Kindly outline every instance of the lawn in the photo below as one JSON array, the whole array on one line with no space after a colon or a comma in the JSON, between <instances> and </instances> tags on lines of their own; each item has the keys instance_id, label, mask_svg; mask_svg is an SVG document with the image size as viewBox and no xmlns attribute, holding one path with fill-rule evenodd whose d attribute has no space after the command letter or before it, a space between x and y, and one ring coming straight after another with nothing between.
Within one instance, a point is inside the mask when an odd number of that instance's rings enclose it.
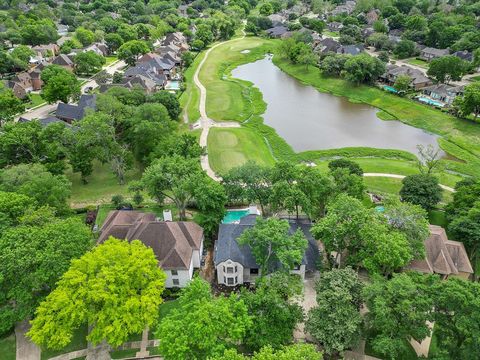
<instances>
[{"instance_id":1,"label":"lawn","mask_svg":"<svg viewBox=\"0 0 480 360\"><path fill-rule=\"evenodd\" d=\"M102 164L98 162L94 162L94 170L92 174L88 179L88 184L83 184L79 173L73 173L70 168L66 171L66 175L72 183L71 203L72 207L80 207L91 204L105 203L110 202L112 196L116 194L128 195L128 186L119 184L117 179L111 170L108 164ZM136 167L135 169L128 171L126 177L127 183L132 180L140 179L140 170Z\"/></svg>"},{"instance_id":2,"label":"lawn","mask_svg":"<svg viewBox=\"0 0 480 360\"><path fill-rule=\"evenodd\" d=\"M74 331L72 340L69 345L64 348L60 350L42 349L41 356L41 360L46 360L52 357L74 351L79 350L85 349L87 347L87 343L86 338L88 329L87 326L83 326Z\"/></svg>"},{"instance_id":3,"label":"lawn","mask_svg":"<svg viewBox=\"0 0 480 360\"><path fill-rule=\"evenodd\" d=\"M241 64L251 62L261 58L270 50L272 44L270 40L252 37L241 39L236 39L225 43L213 49L210 53L208 59L204 64L199 74L199 78L202 83L207 89L207 97L206 104L208 116L217 121L244 121L248 119L253 115L263 113L265 109L265 104L258 89L252 87L251 83L235 79L229 77L231 70ZM243 50L250 50L250 53L242 53Z\"/></svg>"},{"instance_id":4,"label":"lawn","mask_svg":"<svg viewBox=\"0 0 480 360\"><path fill-rule=\"evenodd\" d=\"M106 57L105 56L106 62L105 66L109 66L110 65L116 61L118 60L117 56L107 56Z\"/></svg>"},{"instance_id":5,"label":"lawn","mask_svg":"<svg viewBox=\"0 0 480 360\"><path fill-rule=\"evenodd\" d=\"M183 74L184 78L184 81L187 85L186 89L180 97L179 101L183 111L181 117L183 119L187 119L187 123L194 123L200 118L200 114L198 109L199 105L199 101L200 93L198 87L194 84L193 79L194 74L199 64L205 55L205 51L196 56L193 62Z\"/></svg>"},{"instance_id":6,"label":"lawn","mask_svg":"<svg viewBox=\"0 0 480 360\"><path fill-rule=\"evenodd\" d=\"M47 102L37 93L30 93L29 96L30 100L29 102L25 104L25 108L28 109L30 109L45 103Z\"/></svg>"},{"instance_id":7,"label":"lawn","mask_svg":"<svg viewBox=\"0 0 480 360\"><path fill-rule=\"evenodd\" d=\"M428 69L429 68L429 64L427 61L420 59L416 58L413 58L404 60L406 62L413 65L419 66L423 68Z\"/></svg>"},{"instance_id":8,"label":"lawn","mask_svg":"<svg viewBox=\"0 0 480 360\"><path fill-rule=\"evenodd\" d=\"M0 338L0 358L3 360L15 360L16 358L16 354L15 335L12 331L12 333Z\"/></svg>"},{"instance_id":9,"label":"lawn","mask_svg":"<svg viewBox=\"0 0 480 360\"><path fill-rule=\"evenodd\" d=\"M210 166L218 173L221 174L233 167L241 165L248 160L253 160L260 164L273 165L275 161L263 137L251 129L242 127L243 128L211 128L208 139L208 150Z\"/></svg>"}]
</instances>

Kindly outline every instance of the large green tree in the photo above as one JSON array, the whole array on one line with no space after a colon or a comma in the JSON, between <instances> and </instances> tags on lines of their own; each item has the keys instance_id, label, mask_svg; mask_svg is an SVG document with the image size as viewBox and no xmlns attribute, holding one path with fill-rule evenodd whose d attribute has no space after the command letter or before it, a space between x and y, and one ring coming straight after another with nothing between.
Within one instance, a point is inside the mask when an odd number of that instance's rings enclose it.
<instances>
[{"instance_id":1,"label":"large green tree","mask_svg":"<svg viewBox=\"0 0 480 360\"><path fill-rule=\"evenodd\" d=\"M121 345L132 335L140 333L148 326L153 325L157 320L159 307L162 302L161 296L164 289L166 276L159 267L152 249L147 247L137 240L130 242L110 238L103 244L98 246L78 259L72 261L69 269L63 274L56 287L39 306L28 335L35 343L50 348L59 349L69 344L76 328L83 325L89 325L88 341L98 344L104 341L114 347Z\"/></svg>"},{"instance_id":2,"label":"large green tree","mask_svg":"<svg viewBox=\"0 0 480 360\"><path fill-rule=\"evenodd\" d=\"M327 354L334 354L341 353L345 350L355 345L360 339L360 333L362 321L360 313L360 307L362 303L362 295L361 297L362 286L356 273L350 268L336 269L323 273L316 285L317 301L317 306L310 310L306 325L306 329L315 340L321 344Z\"/></svg>"},{"instance_id":3,"label":"large green tree","mask_svg":"<svg viewBox=\"0 0 480 360\"><path fill-rule=\"evenodd\" d=\"M82 52L76 55L74 59L75 68L74 70L76 74L89 75L93 75L101 70L103 65L106 63L106 59L102 56L98 54L93 51L85 51L87 52Z\"/></svg>"},{"instance_id":4,"label":"large green tree","mask_svg":"<svg viewBox=\"0 0 480 360\"><path fill-rule=\"evenodd\" d=\"M12 121L16 114L22 113L26 109L23 103L20 99L16 97L11 89L6 89L0 85L0 128L7 122Z\"/></svg>"},{"instance_id":5,"label":"large green tree","mask_svg":"<svg viewBox=\"0 0 480 360\"><path fill-rule=\"evenodd\" d=\"M476 82L465 86L464 93L462 97L457 97L454 104L458 107L462 116L467 117L473 114L475 119L476 120L480 114L480 83Z\"/></svg>"},{"instance_id":6,"label":"large green tree","mask_svg":"<svg viewBox=\"0 0 480 360\"><path fill-rule=\"evenodd\" d=\"M347 80L357 84L364 83L371 83L375 81L378 77L385 73L386 68L384 63L378 59L367 54L361 54L359 55L350 57L344 64L344 76Z\"/></svg>"},{"instance_id":7,"label":"large green tree","mask_svg":"<svg viewBox=\"0 0 480 360\"><path fill-rule=\"evenodd\" d=\"M208 360L282 360L322 360L323 358L322 353L316 349L314 345L299 343L298 344L288 345L276 350L272 346L267 346L256 352L251 357L239 353L234 349L226 350L223 355L213 357Z\"/></svg>"},{"instance_id":8,"label":"large green tree","mask_svg":"<svg viewBox=\"0 0 480 360\"><path fill-rule=\"evenodd\" d=\"M138 58L140 56L149 52L150 48L146 42L141 40L132 40L126 42L119 47L117 51L118 58L125 61L128 65L133 66Z\"/></svg>"},{"instance_id":9,"label":"large green tree","mask_svg":"<svg viewBox=\"0 0 480 360\"><path fill-rule=\"evenodd\" d=\"M234 347L244 336L252 321L247 312L247 308L243 301L236 295L213 297L209 283L197 277L182 291L179 300L179 307L171 311L160 323L157 333L161 341L159 347L160 352L165 360L191 359L205 359L223 354L226 349Z\"/></svg>"},{"instance_id":10,"label":"large green tree","mask_svg":"<svg viewBox=\"0 0 480 360\"><path fill-rule=\"evenodd\" d=\"M468 63L456 56L452 55L440 57L432 60L427 71L427 75L434 78L437 82L444 83L448 83L451 81L460 81L463 76L468 70Z\"/></svg>"},{"instance_id":11,"label":"large green tree","mask_svg":"<svg viewBox=\"0 0 480 360\"><path fill-rule=\"evenodd\" d=\"M442 190L436 177L426 174L416 174L405 177L402 181L402 187L400 191L400 195L403 201L409 202L413 204L419 205L426 210L431 210L439 203L442 198Z\"/></svg>"},{"instance_id":12,"label":"large green tree","mask_svg":"<svg viewBox=\"0 0 480 360\"><path fill-rule=\"evenodd\" d=\"M56 283L60 277L67 269L71 260L80 256L91 247L93 242L90 229L77 219L71 218L62 220L49 217L42 223L34 225L21 223L4 231L0 238L0 297L0 334L14 327L15 322L23 320L33 315L35 309L38 305L55 287ZM21 197L10 195L8 203L16 208L20 204L27 206L32 203ZM17 217L21 210L17 209L10 217ZM18 223L18 219L11 223L12 224ZM46 211L42 208L41 213Z\"/></svg>"},{"instance_id":13,"label":"large green tree","mask_svg":"<svg viewBox=\"0 0 480 360\"><path fill-rule=\"evenodd\" d=\"M375 278L373 282L367 285L364 290L364 298L369 311L366 315L366 329L374 336L371 343L374 350L388 359L401 359L411 351L410 338L420 342L432 333L427 321L433 321L433 300L430 289L437 280L435 277L412 272L408 273L395 274L392 279Z\"/></svg>"},{"instance_id":14,"label":"large green tree","mask_svg":"<svg viewBox=\"0 0 480 360\"><path fill-rule=\"evenodd\" d=\"M60 66L56 65L49 65L41 72L41 78L44 83L42 90L41 95L48 103L53 103L59 100L67 104L71 100L75 100L80 96L81 90L80 82L77 79L74 74Z\"/></svg>"},{"instance_id":15,"label":"large green tree","mask_svg":"<svg viewBox=\"0 0 480 360\"><path fill-rule=\"evenodd\" d=\"M262 275L265 275L272 272L279 263L283 269L290 270L301 263L303 256L308 244L303 232L299 229L294 233L290 235L290 225L288 221L275 218L271 218L265 219L257 218L255 226L244 231L238 240L239 244L244 245L249 245L257 263L260 267Z\"/></svg>"}]
</instances>

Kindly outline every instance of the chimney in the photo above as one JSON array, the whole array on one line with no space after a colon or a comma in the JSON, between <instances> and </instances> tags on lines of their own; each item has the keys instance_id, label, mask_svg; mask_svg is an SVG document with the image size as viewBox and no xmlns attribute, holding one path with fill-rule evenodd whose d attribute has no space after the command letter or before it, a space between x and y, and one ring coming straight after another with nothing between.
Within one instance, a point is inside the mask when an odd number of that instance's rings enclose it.
<instances>
[{"instance_id":1,"label":"chimney","mask_svg":"<svg viewBox=\"0 0 480 360\"><path fill-rule=\"evenodd\" d=\"M163 220L166 221L172 221L172 214L170 209L165 209L163 212Z\"/></svg>"}]
</instances>

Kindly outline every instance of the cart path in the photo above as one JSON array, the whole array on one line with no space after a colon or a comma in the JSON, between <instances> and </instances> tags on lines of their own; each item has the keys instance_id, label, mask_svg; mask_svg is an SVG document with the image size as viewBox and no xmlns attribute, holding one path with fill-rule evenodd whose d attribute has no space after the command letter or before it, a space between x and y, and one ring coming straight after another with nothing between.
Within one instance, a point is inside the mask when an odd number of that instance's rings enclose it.
<instances>
[{"instance_id":1,"label":"cart path","mask_svg":"<svg viewBox=\"0 0 480 360\"><path fill-rule=\"evenodd\" d=\"M369 177L384 177L402 179L406 177L407 176L402 175L385 173L364 173L364 175L362 176ZM451 187L445 185L439 184L440 187L444 190L451 192L456 192L454 191L456 190Z\"/></svg>"}]
</instances>

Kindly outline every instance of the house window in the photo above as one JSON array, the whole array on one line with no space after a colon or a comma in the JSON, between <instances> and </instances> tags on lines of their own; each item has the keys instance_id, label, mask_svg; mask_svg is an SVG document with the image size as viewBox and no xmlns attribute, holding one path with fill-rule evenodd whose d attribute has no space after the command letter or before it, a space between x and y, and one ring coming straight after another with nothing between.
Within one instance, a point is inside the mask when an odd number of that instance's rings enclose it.
<instances>
[{"instance_id":1,"label":"house window","mask_svg":"<svg viewBox=\"0 0 480 360\"><path fill-rule=\"evenodd\" d=\"M171 270L172 277L173 276L177 276L178 275L178 271L176 270Z\"/></svg>"},{"instance_id":2,"label":"house window","mask_svg":"<svg viewBox=\"0 0 480 360\"><path fill-rule=\"evenodd\" d=\"M227 274L232 274L234 272L234 268L232 267L227 267Z\"/></svg>"},{"instance_id":3,"label":"house window","mask_svg":"<svg viewBox=\"0 0 480 360\"><path fill-rule=\"evenodd\" d=\"M238 272L237 267L236 265L235 267L235 273L237 273Z\"/></svg>"},{"instance_id":4,"label":"house window","mask_svg":"<svg viewBox=\"0 0 480 360\"><path fill-rule=\"evenodd\" d=\"M258 275L259 273L259 269L257 268L251 268L250 270L250 274L254 275Z\"/></svg>"},{"instance_id":5,"label":"house window","mask_svg":"<svg viewBox=\"0 0 480 360\"><path fill-rule=\"evenodd\" d=\"M235 276L235 284L239 283L238 282L238 278L239 277Z\"/></svg>"},{"instance_id":6,"label":"house window","mask_svg":"<svg viewBox=\"0 0 480 360\"><path fill-rule=\"evenodd\" d=\"M227 280L227 284L230 285L234 285L234 278L232 277L228 277Z\"/></svg>"},{"instance_id":7,"label":"house window","mask_svg":"<svg viewBox=\"0 0 480 360\"><path fill-rule=\"evenodd\" d=\"M177 279L173 279L173 284L174 286L178 286L179 284L179 280Z\"/></svg>"},{"instance_id":8,"label":"house window","mask_svg":"<svg viewBox=\"0 0 480 360\"><path fill-rule=\"evenodd\" d=\"M223 280L224 285L226 282L226 278L224 275Z\"/></svg>"},{"instance_id":9,"label":"house window","mask_svg":"<svg viewBox=\"0 0 480 360\"><path fill-rule=\"evenodd\" d=\"M223 271L225 274L226 270L225 266L223 266L223 267Z\"/></svg>"}]
</instances>

